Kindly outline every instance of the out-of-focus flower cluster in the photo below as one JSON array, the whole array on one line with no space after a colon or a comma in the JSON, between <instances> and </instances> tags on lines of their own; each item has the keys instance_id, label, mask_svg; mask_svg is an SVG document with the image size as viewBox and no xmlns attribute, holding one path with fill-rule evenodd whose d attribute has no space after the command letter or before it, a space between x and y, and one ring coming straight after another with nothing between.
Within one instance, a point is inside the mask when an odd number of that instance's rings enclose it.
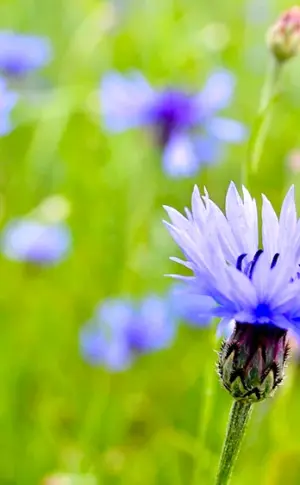
<instances>
[{"instance_id":1,"label":"out-of-focus flower cluster","mask_svg":"<svg viewBox=\"0 0 300 485\"><path fill-rule=\"evenodd\" d=\"M163 152L163 166L165 173L172 177L188 177L196 174L202 165L214 163L220 158L220 149L223 143L238 143L244 140L246 135L245 127L237 121L216 115L218 112L228 106L232 97L235 81L233 76L230 72L222 70L214 73L209 77L202 91L194 93L178 88L165 88L157 90L152 87L140 72L134 71L125 76L117 72L109 72L103 77L100 88L100 95L101 109L105 126L111 132L121 132L128 129L142 126L151 129L154 133L156 139Z\"/></svg>"},{"instance_id":2,"label":"out-of-focus flower cluster","mask_svg":"<svg viewBox=\"0 0 300 485\"><path fill-rule=\"evenodd\" d=\"M170 345L174 337L176 329L176 323L169 307L163 299L152 294L137 305L132 302L123 299L107 300L97 308L93 318L83 329L81 333L81 346L83 354L90 363L103 365L112 370L116 371L128 368L135 357L139 354L161 349Z\"/></svg>"},{"instance_id":3,"label":"out-of-focus flower cluster","mask_svg":"<svg viewBox=\"0 0 300 485\"><path fill-rule=\"evenodd\" d=\"M12 31L2 31L0 34L0 71L7 76L16 76L18 77L26 75L31 72L44 67L51 61L53 54L51 44L48 38L31 35L20 34Z\"/></svg>"},{"instance_id":4,"label":"out-of-focus flower cluster","mask_svg":"<svg viewBox=\"0 0 300 485\"><path fill-rule=\"evenodd\" d=\"M49 39L37 36L21 34L10 31L0 31L0 71L2 75L0 78L0 95L1 99L0 108L0 136L10 133L13 128L13 124L11 120L11 112L21 95L14 91L16 90L11 90L10 85L15 79L20 80L30 73L47 65L52 60L52 48Z\"/></svg>"},{"instance_id":5,"label":"out-of-focus flower cluster","mask_svg":"<svg viewBox=\"0 0 300 485\"><path fill-rule=\"evenodd\" d=\"M147 296L139 302L123 299L109 299L100 304L96 309L93 317L82 329L80 336L80 345L83 356L91 364L104 366L113 371L119 371L128 368L138 355L155 351L169 347L174 340L180 320L185 320L193 325L206 325L210 323L210 319L203 311L207 305L211 305L210 299L206 297L196 297L183 290L181 285L175 285L164 298L153 294Z\"/></svg>"},{"instance_id":6,"label":"out-of-focus flower cluster","mask_svg":"<svg viewBox=\"0 0 300 485\"><path fill-rule=\"evenodd\" d=\"M1 249L3 254L8 258L13 260L31 263L37 265L47 265L57 263L66 257L70 250L72 239L70 229L64 221L68 214L69 209L67 200L60 196L53 196L43 201L40 206L27 216L22 218L17 218L9 221L2 232L1 241Z\"/></svg>"},{"instance_id":7,"label":"out-of-focus flower cluster","mask_svg":"<svg viewBox=\"0 0 300 485\"><path fill-rule=\"evenodd\" d=\"M60 260L65 257L69 249L70 243L70 233L68 227L61 223L57 224L47 224L31 219L24 218L12 220L6 227L2 239L2 250L7 258L21 261L25 261L40 265L44 265L51 264Z\"/></svg>"}]
</instances>

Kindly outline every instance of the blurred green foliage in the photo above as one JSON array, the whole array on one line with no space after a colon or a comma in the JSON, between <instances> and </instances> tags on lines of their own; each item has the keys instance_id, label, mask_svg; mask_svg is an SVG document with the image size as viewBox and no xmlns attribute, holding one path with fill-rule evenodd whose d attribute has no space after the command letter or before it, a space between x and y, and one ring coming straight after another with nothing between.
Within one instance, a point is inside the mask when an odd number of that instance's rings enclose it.
<instances>
[{"instance_id":1,"label":"blurred green foliage","mask_svg":"<svg viewBox=\"0 0 300 485\"><path fill-rule=\"evenodd\" d=\"M0 407L0 485L51 484L44 478L54 473L83 474L82 482L110 485L213 485L231 400L219 384L215 371L217 342L214 330L182 328L172 349L140 358L129 372L113 375L83 363L78 350L78 330L89 317L98 301L108 296L127 294L142 295L149 291L164 292L170 282L162 276L173 268L167 257L176 251L162 224L162 203L182 209L189 202L193 184L206 185L218 203L222 204L228 180L240 181L240 170L246 146L227 147L225 163L204 171L194 180L169 180L162 173L159 156L148 137L140 131L111 136L101 130L97 91L101 75L112 67L124 70L135 67L143 71L154 84L177 83L199 88L212 69L219 66L229 67L238 78L236 93L228 114L250 125L254 118L267 63L264 39L266 28L289 3L283 0L254 0L234 2L186 0L124 0L120 2L87 0L0 0L0 27L50 36L55 50L55 58L43 75L49 81L37 101L21 104L15 114L18 127L11 135L0 140L0 183L3 224L12 217L27 213L46 197L56 193L64 194L71 202L72 212L69 221L74 237L74 248L68 260L56 267L32 272L28 267L1 258L0 318L1 322L0 355L1 392ZM274 400L256 406L231 484L295 485L300 483L299 369L292 363L286 382ZM293 181L299 186L298 199L300 203L300 175L289 173L286 163L288 153L300 145L299 119L300 97L299 86L300 64L296 61L286 68L283 95L277 103L259 174L251 183L254 194L265 192L278 208L284 190Z\"/></svg>"}]
</instances>

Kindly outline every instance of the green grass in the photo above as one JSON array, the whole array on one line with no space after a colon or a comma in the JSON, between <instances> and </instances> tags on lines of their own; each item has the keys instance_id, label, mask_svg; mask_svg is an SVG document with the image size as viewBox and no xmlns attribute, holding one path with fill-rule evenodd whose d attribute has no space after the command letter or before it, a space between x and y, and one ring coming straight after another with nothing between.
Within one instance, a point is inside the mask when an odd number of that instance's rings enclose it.
<instances>
[{"instance_id":1,"label":"green grass","mask_svg":"<svg viewBox=\"0 0 300 485\"><path fill-rule=\"evenodd\" d=\"M245 2L182 0L131 0L124 8L124 16L112 30L107 29L111 18L110 2L86 0L2 0L0 7L1 26L51 36L55 50L55 59L45 73L52 88L51 95L39 106L24 102L14 114L19 125L11 135L0 140L0 184L3 226L10 218L29 212L44 198L55 193L64 194L70 201L72 209L69 221L74 237L74 248L70 257L57 267L33 272L19 264L0 258L1 289L0 294L0 389L0 485L41 484L47 475L57 472L72 474L92 474L98 485L213 485L231 400L219 383L215 371L216 350L219 345L212 330L181 328L173 348L140 358L129 372L114 375L90 367L82 361L78 351L78 330L91 315L96 304L105 297L126 294L143 295L149 291L164 292L170 282L162 276L174 268L167 258L177 251L161 223L163 215L162 204L173 205L180 209L189 204L193 183L205 184L218 203L222 204L228 180L240 181L241 164L246 152L246 146L228 147L224 163L202 173L192 180L174 181L167 179L162 172L159 157L148 138L139 132L110 136L101 130L95 92L102 74L113 67L123 70L137 67L155 84L180 83L199 88L213 67L223 65L232 69L238 80L235 98L227 114L250 124L255 116L267 60L264 38L266 29L282 8L290 6L288 1L266 1L270 8L269 15L258 24L247 23ZM299 367L292 363L285 383L274 399L255 407L231 485L298 485L300 481ZM279 208L285 188L293 181L298 185L298 200L300 204L300 176L288 173L285 162L288 152L300 144L299 119L300 97L299 87L300 63L295 61L286 68L283 94L276 107L259 174L252 182L253 193L265 192ZM215 49L216 39L210 40L206 25L224 23L228 42L220 49ZM86 476L81 483L90 485Z\"/></svg>"}]
</instances>

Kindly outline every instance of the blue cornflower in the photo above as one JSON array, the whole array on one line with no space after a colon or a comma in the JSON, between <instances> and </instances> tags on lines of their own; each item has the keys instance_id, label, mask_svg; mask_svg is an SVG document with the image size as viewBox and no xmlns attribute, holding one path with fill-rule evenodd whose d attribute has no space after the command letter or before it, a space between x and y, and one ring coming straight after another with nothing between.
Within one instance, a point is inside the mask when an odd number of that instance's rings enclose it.
<instances>
[{"instance_id":1,"label":"blue cornflower","mask_svg":"<svg viewBox=\"0 0 300 485\"><path fill-rule=\"evenodd\" d=\"M164 348L170 345L175 335L176 327L176 322L168 304L165 299L151 294L138 305L128 300L122 299L115 299L107 300L98 307L92 320L83 327L80 336L81 351L87 361L96 365L103 365L111 370L118 371L128 368L139 353L146 353Z\"/></svg>"},{"instance_id":2,"label":"blue cornflower","mask_svg":"<svg viewBox=\"0 0 300 485\"><path fill-rule=\"evenodd\" d=\"M194 275L190 277L178 277L186 280L196 294L211 297L214 302L206 311L209 316L222 317L221 328L225 328L234 320L242 324L273 326L300 333L300 291L299 270L300 248L300 227L297 217L294 199L294 187L290 189L285 198L278 218L269 200L263 195L262 218L262 248L259 247L258 221L256 203L247 190L243 187L243 200L239 195L235 185L231 182L227 194L225 215L209 197L207 191L203 197L196 186L192 198L192 211L186 210L186 218L174 209L165 207L173 224L166 223L171 235L182 250L186 261L176 258L171 258L190 269Z\"/></svg>"},{"instance_id":3,"label":"blue cornflower","mask_svg":"<svg viewBox=\"0 0 300 485\"><path fill-rule=\"evenodd\" d=\"M4 230L1 240L1 248L4 255L8 258L13 260L29 262L39 265L47 265L55 263L63 259L68 254L71 244L71 235L68 226L62 223L56 223L52 224L42 223L36 220L23 218L25 219L17 219L10 221Z\"/></svg>"},{"instance_id":4,"label":"blue cornflower","mask_svg":"<svg viewBox=\"0 0 300 485\"><path fill-rule=\"evenodd\" d=\"M48 38L30 35L20 34L10 31L2 31L0 34L0 71L9 76L23 76L30 72L43 67L47 65L52 58L52 49L51 44Z\"/></svg>"},{"instance_id":5,"label":"blue cornflower","mask_svg":"<svg viewBox=\"0 0 300 485\"><path fill-rule=\"evenodd\" d=\"M12 110L16 104L18 99L18 95L14 92L7 89L6 83L4 79L0 78L0 136L8 134L12 129L12 124L10 116Z\"/></svg>"},{"instance_id":6,"label":"blue cornflower","mask_svg":"<svg viewBox=\"0 0 300 485\"><path fill-rule=\"evenodd\" d=\"M242 124L234 120L217 116L217 112L229 104L234 88L234 79L231 73L225 70L214 73L210 76L202 91L194 94L180 89L168 88L156 91L139 72L134 71L125 76L117 72L110 72L103 77L100 88L101 108L106 128L113 132L119 132L139 126L152 127L159 143L163 150L163 168L168 175L174 177L186 177L194 175L199 169L201 165L215 162L218 157L220 142L228 142L237 143L245 139L246 131Z\"/></svg>"}]
</instances>

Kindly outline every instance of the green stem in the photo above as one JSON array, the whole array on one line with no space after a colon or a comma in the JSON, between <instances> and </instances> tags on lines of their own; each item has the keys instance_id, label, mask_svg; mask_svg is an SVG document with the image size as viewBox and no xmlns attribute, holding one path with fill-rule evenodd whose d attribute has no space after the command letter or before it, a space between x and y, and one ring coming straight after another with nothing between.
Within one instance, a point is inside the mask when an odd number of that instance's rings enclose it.
<instances>
[{"instance_id":1,"label":"green stem","mask_svg":"<svg viewBox=\"0 0 300 485\"><path fill-rule=\"evenodd\" d=\"M267 134L272 116L272 110L274 102L276 99L279 92L279 83L282 64L272 59L266 78L265 84L262 91L258 113L256 117L251 135L249 141L245 163L243 167L242 175L243 183L247 186L249 174L257 172L259 164L264 147Z\"/></svg>"},{"instance_id":2,"label":"green stem","mask_svg":"<svg viewBox=\"0 0 300 485\"><path fill-rule=\"evenodd\" d=\"M224 444L220 461L216 484L217 485L224 485L228 484L234 463L238 453L243 436L245 432L246 426L252 406L251 402L243 401L234 401L231 411Z\"/></svg>"}]
</instances>

